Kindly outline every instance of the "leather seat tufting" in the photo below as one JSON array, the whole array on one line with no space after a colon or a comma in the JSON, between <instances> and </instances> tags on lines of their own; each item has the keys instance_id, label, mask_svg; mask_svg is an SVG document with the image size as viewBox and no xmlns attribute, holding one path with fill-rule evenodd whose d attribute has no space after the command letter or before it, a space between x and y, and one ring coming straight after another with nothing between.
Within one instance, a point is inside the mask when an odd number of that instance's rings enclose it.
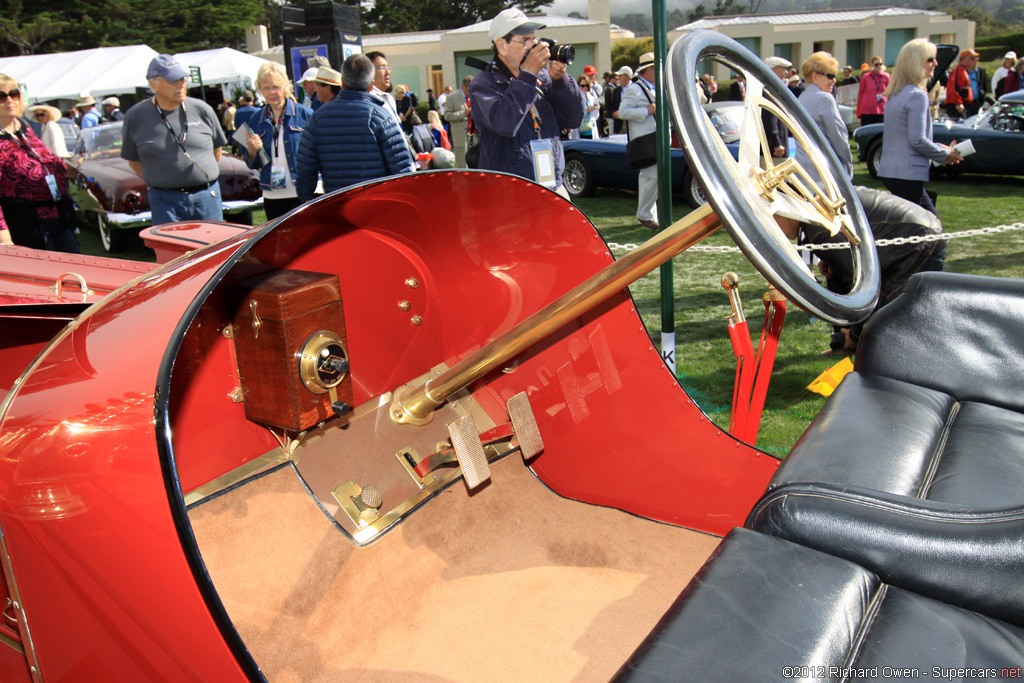
<instances>
[{"instance_id":1,"label":"leather seat tufting","mask_svg":"<svg viewBox=\"0 0 1024 683\"><path fill-rule=\"evenodd\" d=\"M972 680L1020 676L1021 654L1024 650L1024 629L896 587L855 563L744 528L731 531L663 618L617 674L615 681L698 681L879 680L897 678Z\"/></svg>"},{"instance_id":2,"label":"leather seat tufting","mask_svg":"<svg viewBox=\"0 0 1024 683\"><path fill-rule=\"evenodd\" d=\"M878 313L865 328L854 373L847 376L777 472L747 521L748 527L850 560L899 587L1018 625L1024 623L1024 447L1024 281L940 273L926 273L913 277L904 293Z\"/></svg>"}]
</instances>

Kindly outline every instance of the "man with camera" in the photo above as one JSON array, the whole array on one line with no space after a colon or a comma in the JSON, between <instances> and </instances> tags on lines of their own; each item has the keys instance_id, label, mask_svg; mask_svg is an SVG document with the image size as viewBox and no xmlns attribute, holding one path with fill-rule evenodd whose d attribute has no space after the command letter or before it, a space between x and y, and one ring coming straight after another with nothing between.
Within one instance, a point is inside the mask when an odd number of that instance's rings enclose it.
<instances>
[{"instance_id":1,"label":"man with camera","mask_svg":"<svg viewBox=\"0 0 1024 683\"><path fill-rule=\"evenodd\" d=\"M545 26L532 21L519 9L505 9L491 21L489 32L494 57L488 69L475 76L470 87L473 120L481 138L479 168L512 173L537 182L569 198L562 184L564 157L559 130L578 128L584 116L583 98L576 80L567 75L566 68L573 58L575 50L569 46L559 46L549 39L538 40L534 33Z\"/></svg>"}]
</instances>

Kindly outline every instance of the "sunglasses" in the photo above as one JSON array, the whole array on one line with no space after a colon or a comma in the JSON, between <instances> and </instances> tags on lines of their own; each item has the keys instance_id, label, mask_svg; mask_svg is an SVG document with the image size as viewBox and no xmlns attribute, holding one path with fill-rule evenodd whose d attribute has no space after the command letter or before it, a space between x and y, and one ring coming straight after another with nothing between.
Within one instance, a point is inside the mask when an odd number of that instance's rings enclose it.
<instances>
[{"instance_id":1,"label":"sunglasses","mask_svg":"<svg viewBox=\"0 0 1024 683\"><path fill-rule=\"evenodd\" d=\"M836 78L836 74L831 73L819 72L820 74L824 76L830 80L835 80Z\"/></svg>"},{"instance_id":2,"label":"sunglasses","mask_svg":"<svg viewBox=\"0 0 1024 683\"><path fill-rule=\"evenodd\" d=\"M926 58L926 62L933 63L937 63L937 58L933 56Z\"/></svg>"},{"instance_id":3,"label":"sunglasses","mask_svg":"<svg viewBox=\"0 0 1024 683\"><path fill-rule=\"evenodd\" d=\"M6 102L9 98L16 101L21 99L21 93L19 89L15 88L7 92L0 91L0 103Z\"/></svg>"},{"instance_id":4,"label":"sunglasses","mask_svg":"<svg viewBox=\"0 0 1024 683\"><path fill-rule=\"evenodd\" d=\"M872 66L876 67L878 66L882 66L882 63L873 63Z\"/></svg>"},{"instance_id":5,"label":"sunglasses","mask_svg":"<svg viewBox=\"0 0 1024 683\"><path fill-rule=\"evenodd\" d=\"M35 118L42 118L46 117L47 113L42 111L38 111L34 113Z\"/></svg>"},{"instance_id":6,"label":"sunglasses","mask_svg":"<svg viewBox=\"0 0 1024 683\"><path fill-rule=\"evenodd\" d=\"M580 85L579 87L582 89L588 89L591 87L588 85Z\"/></svg>"}]
</instances>

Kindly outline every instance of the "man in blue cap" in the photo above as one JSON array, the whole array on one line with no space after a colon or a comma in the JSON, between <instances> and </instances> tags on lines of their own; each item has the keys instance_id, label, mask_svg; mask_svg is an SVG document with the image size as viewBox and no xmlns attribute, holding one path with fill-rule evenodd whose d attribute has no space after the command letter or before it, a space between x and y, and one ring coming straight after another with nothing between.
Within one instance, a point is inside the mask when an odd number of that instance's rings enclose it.
<instances>
[{"instance_id":1,"label":"man in blue cap","mask_svg":"<svg viewBox=\"0 0 1024 683\"><path fill-rule=\"evenodd\" d=\"M221 150L227 140L215 111L203 101L187 96L187 72L173 55L160 54L149 63L147 77L154 96L137 103L124 116L121 156L147 184L153 225L190 220L223 220L221 193L218 183Z\"/></svg>"}]
</instances>

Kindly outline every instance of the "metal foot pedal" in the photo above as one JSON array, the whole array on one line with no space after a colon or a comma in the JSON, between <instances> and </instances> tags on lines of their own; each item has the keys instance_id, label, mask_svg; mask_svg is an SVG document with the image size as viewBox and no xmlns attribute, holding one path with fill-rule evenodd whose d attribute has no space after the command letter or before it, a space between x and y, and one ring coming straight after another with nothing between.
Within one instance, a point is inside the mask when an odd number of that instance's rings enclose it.
<instances>
[{"instance_id":1,"label":"metal foot pedal","mask_svg":"<svg viewBox=\"0 0 1024 683\"><path fill-rule=\"evenodd\" d=\"M475 488L485 481L490 478L490 469L476 425L472 417L467 415L447 425L452 445L463 472L467 487L471 489Z\"/></svg>"},{"instance_id":2,"label":"metal foot pedal","mask_svg":"<svg viewBox=\"0 0 1024 683\"><path fill-rule=\"evenodd\" d=\"M527 395L525 391L510 398L507 402L508 413L512 422L514 432L524 460L529 460L543 450L544 444Z\"/></svg>"},{"instance_id":3,"label":"metal foot pedal","mask_svg":"<svg viewBox=\"0 0 1024 683\"><path fill-rule=\"evenodd\" d=\"M383 502L381 492L374 486L360 487L355 481L348 481L332 490L332 494L342 509L356 526L360 529L376 521L381 516L379 510Z\"/></svg>"}]
</instances>

